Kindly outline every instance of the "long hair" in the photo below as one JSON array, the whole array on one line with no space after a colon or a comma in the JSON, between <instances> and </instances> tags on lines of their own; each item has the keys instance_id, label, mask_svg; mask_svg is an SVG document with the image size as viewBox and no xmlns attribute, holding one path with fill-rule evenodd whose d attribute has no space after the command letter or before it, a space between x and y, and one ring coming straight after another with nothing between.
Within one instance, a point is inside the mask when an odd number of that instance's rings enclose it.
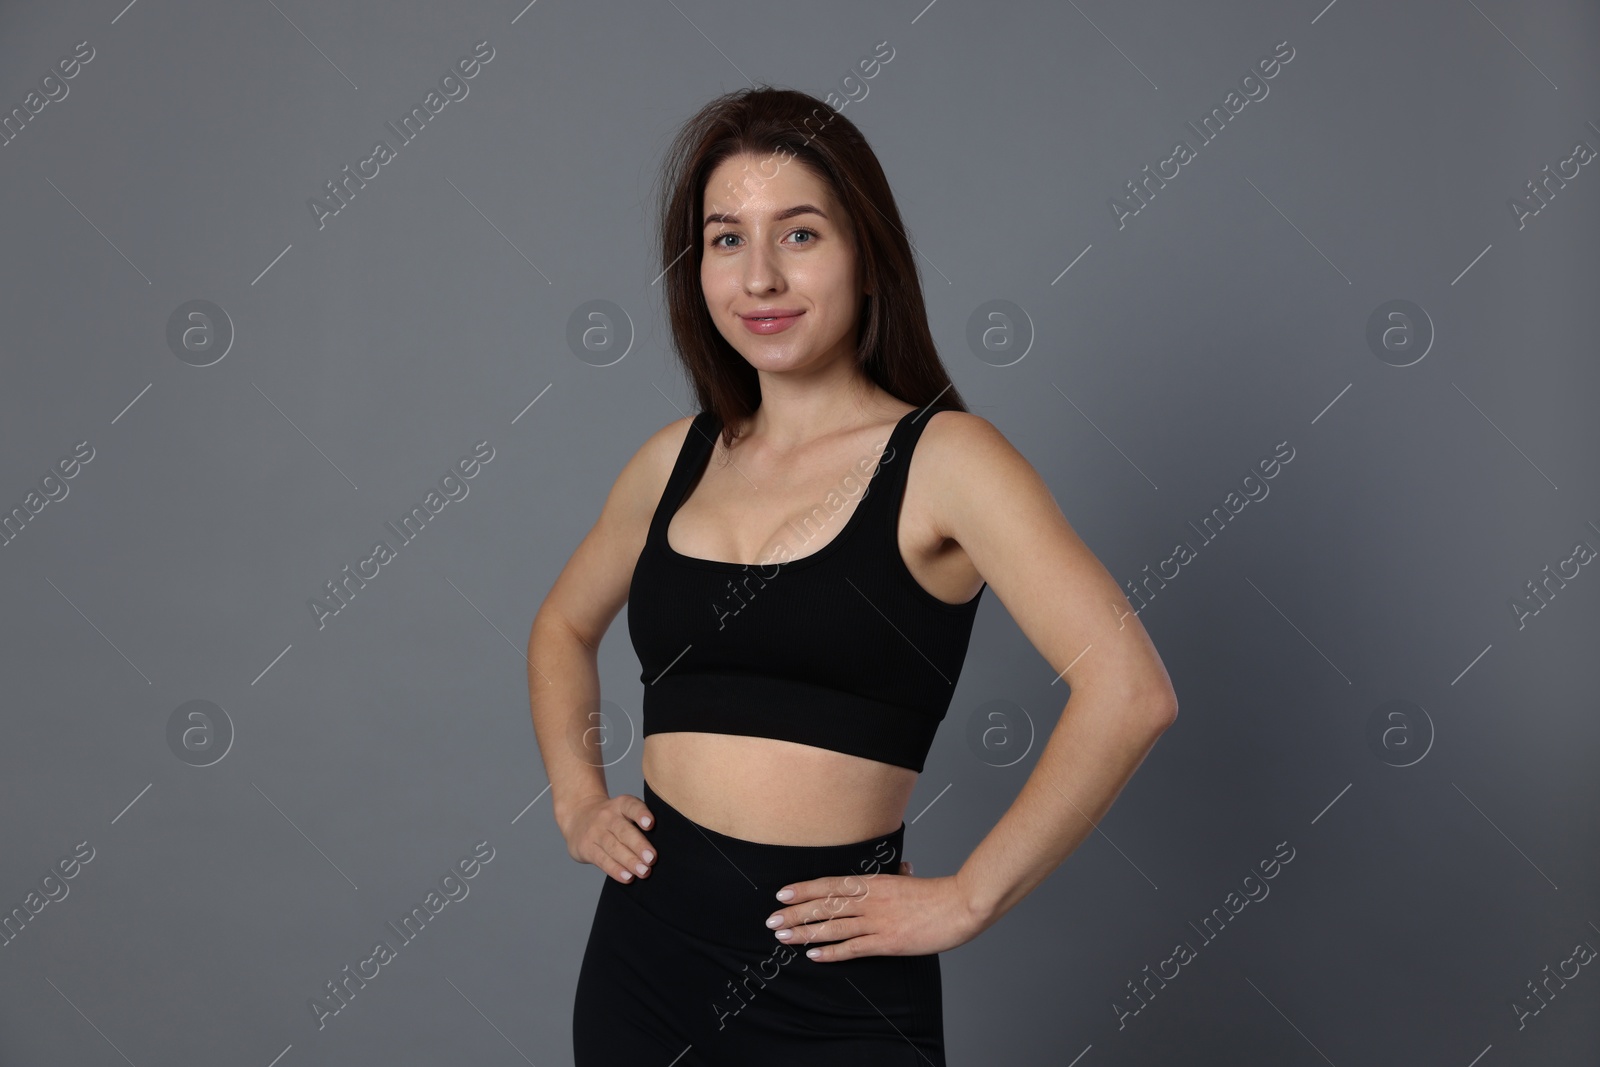
<instances>
[{"instance_id":1,"label":"long hair","mask_svg":"<svg viewBox=\"0 0 1600 1067\"><path fill-rule=\"evenodd\" d=\"M714 411L722 424L724 445L733 443L734 429L760 406L759 374L719 333L708 311L699 276L704 250L702 210L706 185L713 170L727 158L746 153L762 159L758 171L747 171L744 180L757 188L783 165L802 164L826 183L849 217L862 278L871 292L857 330L855 359L866 375L887 392L912 405L968 410L940 360L929 326L919 272L894 198L878 159L857 127L822 101L798 91L761 86L728 93L713 99L681 127L666 153L660 180L660 255L667 311L677 356L691 380L700 409Z\"/></svg>"}]
</instances>

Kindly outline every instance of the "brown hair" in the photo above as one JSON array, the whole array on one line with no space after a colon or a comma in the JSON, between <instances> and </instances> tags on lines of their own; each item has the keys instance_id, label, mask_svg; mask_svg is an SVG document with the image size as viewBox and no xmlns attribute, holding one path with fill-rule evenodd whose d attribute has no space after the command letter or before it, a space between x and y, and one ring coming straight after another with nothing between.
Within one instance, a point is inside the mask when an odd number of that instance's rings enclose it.
<instances>
[{"instance_id":1,"label":"brown hair","mask_svg":"<svg viewBox=\"0 0 1600 1067\"><path fill-rule=\"evenodd\" d=\"M669 323L679 360L691 378L700 409L715 411L723 426L724 445L733 443L732 425L754 413L761 401L758 374L720 334L710 317L699 277L704 254L702 199L712 170L729 157L747 153L765 157L760 167L769 181L785 163L800 162L826 183L847 213L854 235L861 276L871 293L857 333L856 362L872 381L906 403L967 411L940 359L929 327L917 265L882 166L856 125L820 100L798 91L761 86L728 93L713 99L683 125L668 149L661 174L660 209L661 262ZM763 175L749 171L745 180L760 186Z\"/></svg>"}]
</instances>

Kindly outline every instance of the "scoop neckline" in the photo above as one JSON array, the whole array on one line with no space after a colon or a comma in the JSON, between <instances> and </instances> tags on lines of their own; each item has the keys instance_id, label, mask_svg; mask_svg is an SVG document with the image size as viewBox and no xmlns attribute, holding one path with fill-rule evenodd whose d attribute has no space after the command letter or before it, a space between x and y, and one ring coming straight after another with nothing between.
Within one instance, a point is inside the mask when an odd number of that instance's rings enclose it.
<instances>
[{"instance_id":1,"label":"scoop neckline","mask_svg":"<svg viewBox=\"0 0 1600 1067\"><path fill-rule=\"evenodd\" d=\"M671 522L708 466L715 449L714 438L697 472L692 473L660 525L658 546L670 559L686 565L720 571L747 571L753 568L775 567L784 570L796 569L824 558L844 543L858 524L870 496L870 491L884 467L881 457L851 515L833 538L815 552L785 561L747 563L703 558L682 554L670 545L668 531ZM885 445L885 453L897 442L907 421L922 412L924 408L914 407L901 416L892 429ZM719 421L713 418L713 438L721 428Z\"/></svg>"}]
</instances>

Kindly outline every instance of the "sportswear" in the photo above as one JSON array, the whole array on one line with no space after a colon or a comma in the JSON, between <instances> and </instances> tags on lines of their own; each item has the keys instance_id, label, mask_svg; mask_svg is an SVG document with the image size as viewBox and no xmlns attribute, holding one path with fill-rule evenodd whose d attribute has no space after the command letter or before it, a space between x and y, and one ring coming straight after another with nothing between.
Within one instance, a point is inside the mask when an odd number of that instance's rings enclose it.
<instances>
[{"instance_id":1,"label":"sportswear","mask_svg":"<svg viewBox=\"0 0 1600 1067\"><path fill-rule=\"evenodd\" d=\"M784 739L921 771L961 673L983 587L965 604L947 604L924 589L908 570L897 543L898 520L913 450L934 413L918 407L897 421L865 486L853 474L812 511L803 528L791 523L790 531L801 543L754 565L684 556L669 545L666 528L708 465L721 424L711 410L695 415L659 502L629 585L628 629L645 684L642 733L697 731ZM852 495L860 498L841 528L836 520ZM819 549L808 543L831 530L837 530Z\"/></svg>"},{"instance_id":2,"label":"sportswear","mask_svg":"<svg viewBox=\"0 0 1600 1067\"><path fill-rule=\"evenodd\" d=\"M853 876L841 892L871 894L874 877L896 874L904 852L905 822L890 833L847 845L797 846L755 842L729 836L692 821L657 794L646 778L642 797L654 818L647 837L659 855L648 876L625 883L606 877L590 928L574 997L572 1028L575 1067L614 1067L618 1064L675 1067L945 1067L941 956L869 955L823 963L807 959L803 952L816 942L798 926L792 943L781 942L763 923L781 907L774 894L784 885L820 878ZM838 913L846 900L822 897L814 905L822 919Z\"/></svg>"}]
</instances>

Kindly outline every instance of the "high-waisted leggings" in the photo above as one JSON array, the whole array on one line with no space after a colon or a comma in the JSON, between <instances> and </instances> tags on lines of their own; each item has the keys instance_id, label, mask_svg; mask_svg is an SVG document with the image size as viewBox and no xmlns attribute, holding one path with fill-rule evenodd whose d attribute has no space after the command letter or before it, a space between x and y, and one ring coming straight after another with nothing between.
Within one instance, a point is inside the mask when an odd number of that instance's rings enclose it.
<instances>
[{"instance_id":1,"label":"high-waisted leggings","mask_svg":"<svg viewBox=\"0 0 1600 1067\"><path fill-rule=\"evenodd\" d=\"M793 846L754 842L727 836L693 822L664 801L645 781L642 796L655 822L645 833L657 857L648 876L624 884L607 875L596 908L576 989L573 1032L576 1067L754 1067L889 1065L945 1067L940 963L938 954L911 956L870 955L824 963L809 960L802 932L792 946L777 939L764 920L785 905L774 896L785 884L828 876L897 874L902 857L905 824L886 835L847 845Z\"/></svg>"}]
</instances>

